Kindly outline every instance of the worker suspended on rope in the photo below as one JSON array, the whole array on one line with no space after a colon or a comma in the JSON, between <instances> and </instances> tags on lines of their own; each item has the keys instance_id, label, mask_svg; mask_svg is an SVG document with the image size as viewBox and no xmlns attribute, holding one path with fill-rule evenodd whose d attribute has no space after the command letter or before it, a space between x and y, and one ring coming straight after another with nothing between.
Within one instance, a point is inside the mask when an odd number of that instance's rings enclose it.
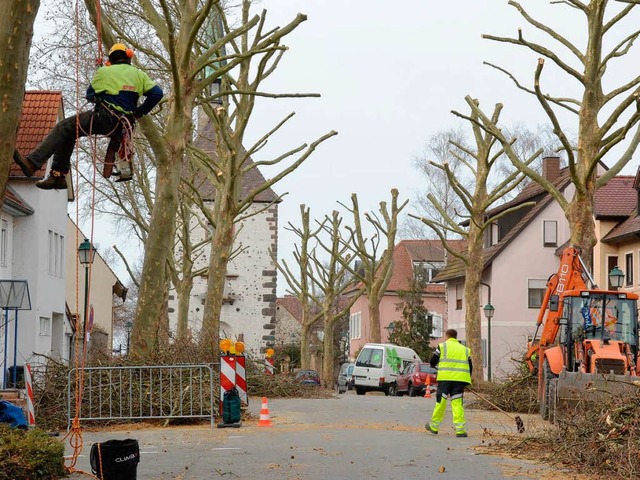
<instances>
[{"instance_id":1,"label":"worker suspended on rope","mask_svg":"<svg viewBox=\"0 0 640 480\"><path fill-rule=\"evenodd\" d=\"M39 146L25 157L19 155L13 156L26 176L31 177L53 154L53 161L49 175L46 179L36 182L36 187L47 190L67 188L66 176L70 169L70 159L75 147L76 138L91 135L108 135L119 144L127 125L132 126L136 120L149 113L163 97L163 90L153 82L145 72L131 65L133 51L120 43L115 43L110 50L106 66L98 68L86 93L86 98L95 104L95 108L91 111L82 112L67 118L57 124ZM131 179L131 174L121 173L120 181ZM141 95L145 96L144 102L138 107L138 100ZM76 118L80 124L77 129Z\"/></svg>"}]
</instances>

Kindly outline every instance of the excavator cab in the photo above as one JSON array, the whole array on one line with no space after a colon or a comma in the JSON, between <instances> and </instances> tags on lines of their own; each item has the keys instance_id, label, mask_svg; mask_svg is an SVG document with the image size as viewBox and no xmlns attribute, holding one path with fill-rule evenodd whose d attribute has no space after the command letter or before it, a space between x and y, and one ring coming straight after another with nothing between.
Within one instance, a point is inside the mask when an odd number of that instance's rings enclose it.
<instances>
[{"instance_id":1,"label":"excavator cab","mask_svg":"<svg viewBox=\"0 0 640 480\"><path fill-rule=\"evenodd\" d=\"M636 300L628 297L627 293L612 293L583 291L579 296L570 296L565 298L564 318L570 331L570 336L572 341L599 340L606 342L614 341L628 345L637 351L638 343L638 325L636 307Z\"/></svg>"}]
</instances>

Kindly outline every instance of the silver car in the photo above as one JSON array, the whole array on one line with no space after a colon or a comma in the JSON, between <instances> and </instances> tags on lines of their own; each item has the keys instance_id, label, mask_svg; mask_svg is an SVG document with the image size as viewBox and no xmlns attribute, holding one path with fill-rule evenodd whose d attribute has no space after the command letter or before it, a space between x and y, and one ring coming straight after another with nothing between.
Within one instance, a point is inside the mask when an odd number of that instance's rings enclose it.
<instances>
[{"instance_id":1,"label":"silver car","mask_svg":"<svg viewBox=\"0 0 640 480\"><path fill-rule=\"evenodd\" d=\"M339 394L344 393L353 388L353 381L352 374L353 376L354 363L343 363L340 368L337 379L337 393Z\"/></svg>"}]
</instances>

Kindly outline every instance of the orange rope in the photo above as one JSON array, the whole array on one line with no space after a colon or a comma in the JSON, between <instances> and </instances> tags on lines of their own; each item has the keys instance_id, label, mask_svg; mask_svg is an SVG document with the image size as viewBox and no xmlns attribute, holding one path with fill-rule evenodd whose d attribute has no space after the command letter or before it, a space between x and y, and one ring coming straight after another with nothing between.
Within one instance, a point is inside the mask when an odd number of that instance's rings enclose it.
<instances>
[{"instance_id":1,"label":"orange rope","mask_svg":"<svg viewBox=\"0 0 640 480\"><path fill-rule=\"evenodd\" d=\"M82 320L82 357L79 356L79 335L76 333L74 341L74 360L76 369L75 388L75 413L70 430L64 438L65 442L69 438L69 443L74 452L69 459L70 463L66 468L69 473L82 473L97 478L90 473L75 468L79 456L83 449L83 439L80 421L84 388L84 369L86 364L87 348L87 329L91 290L92 262L89 262L86 289L86 305L84 309ZM76 44L76 143L80 136L80 73L79 69L80 43L79 0L77 0L75 8ZM101 65L102 62L101 15L100 1L96 0L96 21L98 45L98 58ZM96 189L95 184L96 176L94 167L93 190L91 209L91 225L90 244L92 250L94 245L95 207ZM79 171L79 149L76 147L75 186L76 205L78 201ZM76 261L76 312L80 310L79 303L79 265ZM76 227L75 244L79 246L79 229ZM79 210L76 206L76 226L79 226ZM81 328L80 319L76 318L76 332ZM96 153L95 144L93 154L95 159Z\"/></svg>"},{"instance_id":2,"label":"orange rope","mask_svg":"<svg viewBox=\"0 0 640 480\"><path fill-rule=\"evenodd\" d=\"M96 8L96 18L97 40L97 54L96 65L101 66L103 62L103 55L102 34L101 29L102 31L101 9L100 0L95 0Z\"/></svg>"}]
</instances>

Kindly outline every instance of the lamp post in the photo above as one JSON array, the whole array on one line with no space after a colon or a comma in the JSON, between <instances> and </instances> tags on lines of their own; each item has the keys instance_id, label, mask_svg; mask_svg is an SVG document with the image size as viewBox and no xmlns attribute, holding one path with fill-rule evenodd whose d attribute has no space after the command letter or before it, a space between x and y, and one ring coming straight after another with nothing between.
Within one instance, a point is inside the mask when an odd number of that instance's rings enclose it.
<instances>
[{"instance_id":1,"label":"lamp post","mask_svg":"<svg viewBox=\"0 0 640 480\"><path fill-rule=\"evenodd\" d=\"M487 358L487 375L488 381L491 381L491 320L494 314L495 310L494 306L490 303L487 303L483 308L484 314L487 320L488 332Z\"/></svg>"},{"instance_id":2,"label":"lamp post","mask_svg":"<svg viewBox=\"0 0 640 480\"><path fill-rule=\"evenodd\" d=\"M126 358L128 358L130 346L130 334L132 330L133 326L133 324L130 320L125 323L126 334L127 332L126 343Z\"/></svg>"},{"instance_id":3,"label":"lamp post","mask_svg":"<svg viewBox=\"0 0 640 480\"><path fill-rule=\"evenodd\" d=\"M385 328L388 330L388 334L387 341L389 341L394 331L395 327L395 326L394 322L390 322Z\"/></svg>"},{"instance_id":4,"label":"lamp post","mask_svg":"<svg viewBox=\"0 0 640 480\"><path fill-rule=\"evenodd\" d=\"M616 265L608 274L610 284L614 290L618 290L622 286L624 278L624 274Z\"/></svg>"},{"instance_id":5,"label":"lamp post","mask_svg":"<svg viewBox=\"0 0 640 480\"><path fill-rule=\"evenodd\" d=\"M83 336L83 347L87 339L86 330L86 326L88 311L89 280L89 269L95 258L95 249L92 245L89 240L85 238L78 248L78 254L80 263L85 267L84 311L83 312L83 326L82 330Z\"/></svg>"}]
</instances>

